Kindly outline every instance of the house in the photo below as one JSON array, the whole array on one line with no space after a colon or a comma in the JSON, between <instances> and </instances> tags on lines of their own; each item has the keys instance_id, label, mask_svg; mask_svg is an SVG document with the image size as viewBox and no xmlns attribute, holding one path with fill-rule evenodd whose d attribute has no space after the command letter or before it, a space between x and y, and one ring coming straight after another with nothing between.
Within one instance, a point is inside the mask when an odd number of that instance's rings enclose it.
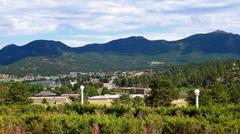
<instances>
[{"instance_id":1,"label":"house","mask_svg":"<svg viewBox=\"0 0 240 134\"><path fill-rule=\"evenodd\" d=\"M45 99L48 104L62 104L69 103L73 102L67 97L61 96L53 96L51 97L30 97L29 100L30 98L33 102L33 104L43 104L44 102Z\"/></svg>"},{"instance_id":2,"label":"house","mask_svg":"<svg viewBox=\"0 0 240 134\"><path fill-rule=\"evenodd\" d=\"M52 104L59 104L70 103L72 102L71 99L70 100L68 96L56 96L56 94L46 90L42 91L37 94L33 97L28 98L32 100L34 104L41 104L45 103ZM47 102L44 102L45 101Z\"/></svg>"},{"instance_id":3,"label":"house","mask_svg":"<svg viewBox=\"0 0 240 134\"><path fill-rule=\"evenodd\" d=\"M94 78L89 81L94 84L99 84L100 82L100 80L96 78Z\"/></svg>"},{"instance_id":4,"label":"house","mask_svg":"<svg viewBox=\"0 0 240 134\"><path fill-rule=\"evenodd\" d=\"M69 77L73 78L77 78L78 74L78 72L70 72L69 75Z\"/></svg>"},{"instance_id":5,"label":"house","mask_svg":"<svg viewBox=\"0 0 240 134\"><path fill-rule=\"evenodd\" d=\"M111 83L103 83L103 87L109 89L113 89L117 87L113 84Z\"/></svg>"}]
</instances>

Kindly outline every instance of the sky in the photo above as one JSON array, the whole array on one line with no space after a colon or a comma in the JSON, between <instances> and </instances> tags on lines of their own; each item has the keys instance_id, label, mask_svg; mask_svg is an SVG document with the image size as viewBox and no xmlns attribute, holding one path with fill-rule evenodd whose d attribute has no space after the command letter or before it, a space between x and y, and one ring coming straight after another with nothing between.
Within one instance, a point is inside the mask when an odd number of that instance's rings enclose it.
<instances>
[{"instance_id":1,"label":"sky","mask_svg":"<svg viewBox=\"0 0 240 134\"><path fill-rule=\"evenodd\" d=\"M92 43L103 43L114 39L123 38L131 36L143 36L148 39L153 40L159 39L174 40L180 39L197 33L206 33L220 29L229 32L240 34L240 0L0 0L0 48L10 44L24 45L34 40L41 39L61 41L66 44L73 47L77 47Z\"/></svg>"}]
</instances>

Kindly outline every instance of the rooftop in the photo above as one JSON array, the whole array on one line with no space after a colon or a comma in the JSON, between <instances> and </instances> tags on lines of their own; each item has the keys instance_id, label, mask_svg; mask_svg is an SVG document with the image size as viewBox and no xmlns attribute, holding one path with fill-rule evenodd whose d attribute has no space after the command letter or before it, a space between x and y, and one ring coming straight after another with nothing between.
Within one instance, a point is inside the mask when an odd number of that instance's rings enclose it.
<instances>
[{"instance_id":1,"label":"rooftop","mask_svg":"<svg viewBox=\"0 0 240 134\"><path fill-rule=\"evenodd\" d=\"M54 96L52 97L30 97L29 99L33 100L33 103L36 104L42 104L44 99L46 99L47 103L50 104L58 104L69 103L73 102L67 97L57 96L56 97Z\"/></svg>"},{"instance_id":2,"label":"rooftop","mask_svg":"<svg viewBox=\"0 0 240 134\"><path fill-rule=\"evenodd\" d=\"M48 96L56 96L56 94L49 91L43 90L45 91L42 91L35 95L36 97L40 97L43 96L41 97Z\"/></svg>"}]
</instances>

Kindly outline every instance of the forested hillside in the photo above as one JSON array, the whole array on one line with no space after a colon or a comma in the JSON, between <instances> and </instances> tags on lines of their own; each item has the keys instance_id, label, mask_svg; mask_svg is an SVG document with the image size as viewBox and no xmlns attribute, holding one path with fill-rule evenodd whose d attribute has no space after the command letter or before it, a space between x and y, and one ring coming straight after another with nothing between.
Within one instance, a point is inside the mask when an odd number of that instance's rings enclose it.
<instances>
[{"instance_id":1,"label":"forested hillside","mask_svg":"<svg viewBox=\"0 0 240 134\"><path fill-rule=\"evenodd\" d=\"M169 53L154 55L133 55L135 56L127 55L115 55L111 53L102 54L96 53L84 53L80 54L72 53L66 53L59 56L52 56L36 57L26 58L20 61L13 64L2 66L0 64L0 73L4 73L22 76L28 74L39 75L37 74L44 75L53 75L66 73L73 72L85 72L108 71L124 71L139 70L160 69L164 66L175 65L192 63L193 62L200 63L207 61L229 59L237 58L238 56L230 54L223 55L213 54L209 54L203 55L200 53L193 53L186 55L182 55L175 53ZM159 64L151 64L154 62L161 63Z\"/></svg>"},{"instance_id":2,"label":"forested hillside","mask_svg":"<svg viewBox=\"0 0 240 134\"><path fill-rule=\"evenodd\" d=\"M240 50L240 36L237 34L229 33L222 31L215 31L210 33L196 34L180 40L175 41L157 40L149 40L140 36L134 36L115 40L100 44L89 44L85 46L76 48L70 47L59 41L43 40L36 40L22 46L12 45L8 45L0 50L0 73L18 74L37 74L48 75L78 71L83 72L105 70L103 71L123 70L125 71L130 70L147 69L152 68L152 62L157 62L165 65L168 64L179 64L186 63L228 59L235 59L239 58Z\"/></svg>"}]
</instances>

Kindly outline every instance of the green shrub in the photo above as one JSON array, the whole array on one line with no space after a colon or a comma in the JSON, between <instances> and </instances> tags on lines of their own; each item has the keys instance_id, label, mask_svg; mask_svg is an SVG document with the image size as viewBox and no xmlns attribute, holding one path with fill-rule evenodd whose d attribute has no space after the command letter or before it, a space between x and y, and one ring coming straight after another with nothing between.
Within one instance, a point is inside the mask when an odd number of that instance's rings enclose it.
<instances>
[{"instance_id":1,"label":"green shrub","mask_svg":"<svg viewBox=\"0 0 240 134\"><path fill-rule=\"evenodd\" d=\"M191 107L158 107L154 108L148 107L140 107L136 109L135 108L120 106L112 106L108 107L104 106L73 104L68 104L64 105L55 105L51 106L37 105L16 105L0 106L0 133L18 133L23 132L40 134L43 133L59 133L57 134L73 133L90 134L88 133L97 132L107 134L121 134L125 133L132 134L138 134L147 133L151 134L160 133L177 133L182 134L187 133L191 134L210 133L238 133L240 126L240 105L213 105L199 108ZM133 116L138 112L142 116Z\"/></svg>"}]
</instances>

